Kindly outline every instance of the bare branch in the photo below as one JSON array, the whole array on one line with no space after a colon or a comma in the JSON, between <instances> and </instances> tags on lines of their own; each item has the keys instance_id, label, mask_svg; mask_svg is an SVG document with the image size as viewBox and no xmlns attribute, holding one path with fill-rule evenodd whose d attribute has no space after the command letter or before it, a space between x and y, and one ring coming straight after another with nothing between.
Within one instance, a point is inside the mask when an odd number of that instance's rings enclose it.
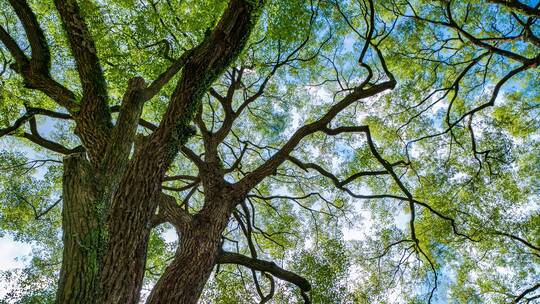
<instances>
[{"instance_id":1,"label":"bare branch","mask_svg":"<svg viewBox=\"0 0 540 304\"><path fill-rule=\"evenodd\" d=\"M42 147L52 151L58 153L66 155L83 152L85 151L84 147L80 146L70 149L62 145L52 141L44 138L40 135L38 131L36 122L34 117L30 117L29 121L31 133L24 132L21 136L25 138Z\"/></svg>"},{"instance_id":2,"label":"bare branch","mask_svg":"<svg viewBox=\"0 0 540 304\"><path fill-rule=\"evenodd\" d=\"M299 287L302 291L307 292L311 290L311 286L309 282L304 278L290 271L284 269L278 266L273 262L263 261L265 260L256 259L245 256L241 254L230 252L221 252L217 259L217 264L235 264L244 266L255 270L269 273L278 278L289 282L294 284Z\"/></svg>"}]
</instances>

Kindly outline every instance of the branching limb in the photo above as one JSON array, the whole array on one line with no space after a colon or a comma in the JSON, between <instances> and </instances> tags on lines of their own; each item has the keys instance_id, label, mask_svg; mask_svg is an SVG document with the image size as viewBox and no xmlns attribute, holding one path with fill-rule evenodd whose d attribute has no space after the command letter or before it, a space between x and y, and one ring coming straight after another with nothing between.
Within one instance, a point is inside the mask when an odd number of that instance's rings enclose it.
<instances>
[{"instance_id":1,"label":"branching limb","mask_svg":"<svg viewBox=\"0 0 540 304\"><path fill-rule=\"evenodd\" d=\"M304 278L290 271L284 269L278 266L274 262L270 262L258 259L248 257L238 253L228 252L221 252L217 259L217 264L235 264L244 266L255 270L269 273L278 278L289 282L294 284L299 287L302 291L307 292L311 290L311 284Z\"/></svg>"},{"instance_id":2,"label":"branching limb","mask_svg":"<svg viewBox=\"0 0 540 304\"><path fill-rule=\"evenodd\" d=\"M28 107L26 113L15 121L12 125L2 129L0 129L0 137L7 135L13 135L18 136L17 131L21 127L28 122L30 126L30 133L23 131L20 132L21 136L44 148L54 152L66 155L79 152L84 152L84 149L81 145L71 149L49 140L42 137L38 130L35 115L39 114L62 119L68 119L69 115L67 114L59 113L44 109Z\"/></svg>"},{"instance_id":3,"label":"branching limb","mask_svg":"<svg viewBox=\"0 0 540 304\"><path fill-rule=\"evenodd\" d=\"M80 104L80 110L74 115L77 123L76 133L81 139L92 161L97 166L107 152L106 150L110 139L112 127L112 120L110 110L108 104L108 97L106 81L99 60L95 44L86 24L80 12L79 6L75 0L55 0L55 5L58 11L68 38L73 57L74 57L83 91L83 95Z\"/></svg>"},{"instance_id":4,"label":"branching limb","mask_svg":"<svg viewBox=\"0 0 540 304\"><path fill-rule=\"evenodd\" d=\"M8 50L15 60L17 65L12 65L15 71L19 70L20 71L22 67L28 64L29 60L24 52L22 51L17 43L9 34L4 28L4 27L0 25L0 40Z\"/></svg>"},{"instance_id":5,"label":"branching limb","mask_svg":"<svg viewBox=\"0 0 540 304\"><path fill-rule=\"evenodd\" d=\"M124 95L115 127L112 131L111 138L106 148L102 161L102 166L114 174L121 172L127 163L129 157L129 153L132 147L142 111L144 102L142 94L146 87L145 81L140 77L136 77L129 80L128 87Z\"/></svg>"},{"instance_id":6,"label":"branching limb","mask_svg":"<svg viewBox=\"0 0 540 304\"><path fill-rule=\"evenodd\" d=\"M29 120L30 128L31 133L24 132L22 136L27 139L40 146L54 152L67 155L75 153L79 153L85 151L84 147L80 146L70 149L62 145L47 139L43 138L40 134L37 128L37 124L35 118L31 117Z\"/></svg>"},{"instance_id":7,"label":"branching limb","mask_svg":"<svg viewBox=\"0 0 540 304\"><path fill-rule=\"evenodd\" d=\"M48 213L62 201L62 197L61 197L54 202L43 210L39 210L23 196L22 196L17 193L14 194L23 202L31 208L34 215L34 220L39 220Z\"/></svg>"},{"instance_id":8,"label":"branching limb","mask_svg":"<svg viewBox=\"0 0 540 304\"><path fill-rule=\"evenodd\" d=\"M309 25L306 37L287 54L283 52L281 41L278 41L276 60L271 65L271 69L261 82L260 79L255 83L261 83L253 94L248 95L247 89L242 83L242 78L245 68L244 66L239 69L233 68L231 75L231 82L228 88L225 96L221 96L217 91L211 89L210 94L216 98L222 105L225 113L225 117L222 126L214 133L213 137L214 145L220 144L230 132L234 122L248 107L263 95L267 86L272 78L279 69L284 66L289 65L297 61L302 61L304 62L312 60L318 56L322 49L331 38L331 34L327 39L323 41L318 49L305 58L301 58L299 54L306 46L311 39L312 35L312 29L319 10L312 5ZM232 104L234 92L240 87L244 87L245 91L245 95L243 101L236 110L233 109Z\"/></svg>"},{"instance_id":9,"label":"branching limb","mask_svg":"<svg viewBox=\"0 0 540 304\"><path fill-rule=\"evenodd\" d=\"M59 119L63 119L67 120L72 119L71 115L63 113L56 112L49 110L35 107L25 106L26 110L25 114L18 118L12 125L5 128L0 129L0 137L13 133L25 123L29 121L37 115L41 115Z\"/></svg>"},{"instance_id":10,"label":"branching limb","mask_svg":"<svg viewBox=\"0 0 540 304\"><path fill-rule=\"evenodd\" d=\"M39 24L35 15L26 1L27 0L9 0L10 3L22 24L31 47L31 58L30 62L32 70L46 75L49 71L51 63L51 57L45 36ZM22 51L18 50L15 59L24 60ZM12 50L16 47L12 45L8 45L8 49Z\"/></svg>"},{"instance_id":11,"label":"branching limb","mask_svg":"<svg viewBox=\"0 0 540 304\"><path fill-rule=\"evenodd\" d=\"M28 4L25 0L10 0L10 3L22 24L31 47L31 58L28 58L13 38L4 27L0 26L0 41L8 50L15 60L15 63L11 65L12 69L23 77L26 88L36 89L44 93L72 113L78 109L75 99L75 94L51 78L50 74L50 54L45 37L36 17Z\"/></svg>"},{"instance_id":12,"label":"branching limb","mask_svg":"<svg viewBox=\"0 0 540 304\"><path fill-rule=\"evenodd\" d=\"M255 246L253 242L252 235L253 228L252 227L252 219L254 222L254 218L251 217L249 209L244 201L240 204L244 213L243 214L238 211L232 212L247 241L250 254L252 259L257 259L257 252ZM253 269L251 269L252 276L254 281L257 292L261 299L260 303L265 303L269 301L273 296L274 292L274 281L271 275L264 272L261 273L267 277L270 281L271 286L270 291L266 296L264 294L258 280L256 271ZM245 219L245 225L242 217L243 215Z\"/></svg>"},{"instance_id":13,"label":"branching limb","mask_svg":"<svg viewBox=\"0 0 540 304\"><path fill-rule=\"evenodd\" d=\"M306 171L309 169L314 169L322 175L330 179L334 184L337 188L341 188L350 183L358 178L366 176L375 176L384 175L388 174L387 171L381 171L383 170L375 171L363 171L353 174L345 179L341 181L333 174L329 172L320 166L314 163L307 163L303 162L296 158L292 156L288 156L287 159L296 165L300 168Z\"/></svg>"},{"instance_id":14,"label":"branching limb","mask_svg":"<svg viewBox=\"0 0 540 304\"><path fill-rule=\"evenodd\" d=\"M158 211L152 220L152 226L154 227L160 224L167 222L171 223L177 230L180 233L187 230L192 222L192 217L186 210L182 209L180 205L178 205L175 198L162 192L157 194L158 206Z\"/></svg>"},{"instance_id":15,"label":"branching limb","mask_svg":"<svg viewBox=\"0 0 540 304\"><path fill-rule=\"evenodd\" d=\"M354 193L344 185L340 185L345 181L340 182L335 176L315 164L302 162L296 158L289 157L288 159L296 165L304 170L313 169L317 171L322 175L331 179L337 187L339 189L344 191L352 197L360 199L382 199L386 198L390 199L394 199L402 201L410 202L410 198L391 194L362 195ZM432 207L429 204L413 199L413 203L427 209L438 217L450 223L454 234L465 238L474 242L478 242L479 240L474 239L460 231L457 226L455 219L445 215ZM276 196L268 198L279 198L282 196ZM401 163L389 164L393 166ZM388 174L386 170L383 174ZM361 172L358 174L362 174L365 172Z\"/></svg>"},{"instance_id":16,"label":"branching limb","mask_svg":"<svg viewBox=\"0 0 540 304\"><path fill-rule=\"evenodd\" d=\"M205 162L201 159L201 157L194 152L192 150L185 146L181 146L180 149L183 154L198 167L200 168L205 166Z\"/></svg>"},{"instance_id":17,"label":"branching limb","mask_svg":"<svg viewBox=\"0 0 540 304\"><path fill-rule=\"evenodd\" d=\"M107 91L106 84L101 65L100 65L95 44L86 24L80 12L79 6L75 0L55 0L54 2L59 14L66 32L73 56L75 60L83 91L83 98L81 102L81 115L99 115L93 119L100 120L107 120L99 123L110 124L110 113L107 104Z\"/></svg>"},{"instance_id":18,"label":"branching limb","mask_svg":"<svg viewBox=\"0 0 540 304\"><path fill-rule=\"evenodd\" d=\"M151 83L142 93L143 94L142 98L145 102L150 99L160 92L163 87L177 74L197 49L196 48L184 52L178 59L174 60L172 64Z\"/></svg>"},{"instance_id":19,"label":"branching limb","mask_svg":"<svg viewBox=\"0 0 540 304\"><path fill-rule=\"evenodd\" d=\"M488 102L482 104L468 111L462 115L457 119L453 121L449 121L447 128L440 132L433 134L426 135L416 139L409 141L406 145L407 152L410 145L423 140L440 136L449 133L456 126L466 118L474 114L494 105L500 91L504 84L519 73L535 66L535 64L531 63L528 65L523 65L513 70L508 73L502 78L499 81L495 86L491 96Z\"/></svg>"},{"instance_id":20,"label":"branching limb","mask_svg":"<svg viewBox=\"0 0 540 304\"><path fill-rule=\"evenodd\" d=\"M193 131L189 125L194 117L199 106L201 99L212 83L236 58L242 49L255 23L254 13L261 9L262 2L253 1L231 0L220 20L211 33L209 33L196 49L195 53L185 62L182 74L171 97L171 100L158 128L149 138L146 152L149 158L154 158L158 170L164 173L176 155L181 145L185 144L189 137L193 136Z\"/></svg>"},{"instance_id":21,"label":"branching limb","mask_svg":"<svg viewBox=\"0 0 540 304\"><path fill-rule=\"evenodd\" d=\"M12 125L5 128L0 129L0 137L7 135L9 135L14 132L16 131L34 116L33 114L27 111L24 115L18 118Z\"/></svg>"}]
</instances>

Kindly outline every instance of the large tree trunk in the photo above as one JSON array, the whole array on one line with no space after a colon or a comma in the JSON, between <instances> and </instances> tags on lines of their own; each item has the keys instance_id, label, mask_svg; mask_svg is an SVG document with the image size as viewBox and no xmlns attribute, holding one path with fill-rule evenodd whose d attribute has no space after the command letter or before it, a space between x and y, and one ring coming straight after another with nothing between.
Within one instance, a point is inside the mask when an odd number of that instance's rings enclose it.
<instances>
[{"instance_id":1,"label":"large tree trunk","mask_svg":"<svg viewBox=\"0 0 540 304\"><path fill-rule=\"evenodd\" d=\"M95 180L94 170L86 158L84 153L70 155L64 159L62 224L63 228L63 261L60 276L59 288L57 292L57 303L68 303L79 304L92 303L95 299L96 286L98 281L101 231L98 220L100 209L98 201L98 191Z\"/></svg>"},{"instance_id":2,"label":"large tree trunk","mask_svg":"<svg viewBox=\"0 0 540 304\"><path fill-rule=\"evenodd\" d=\"M71 157L66 160L64 183L64 197L63 224L65 245L60 285L58 291L58 303L138 304L144 276L148 241L161 191L161 184L167 170L177 155L180 148L193 133L190 124L202 97L209 87L236 58L244 47L262 6L262 0L231 0L220 20L210 35L204 39L184 65L182 74L159 126L151 135L143 139L133 155L129 158L133 139L144 100L145 82L141 79L132 79L123 100L120 114L110 136L105 136L82 123L77 122L78 132L89 154L90 162L81 154L71 163ZM222 195L227 186L221 175L211 179L202 177L206 172L200 172L201 179L206 179L211 186L205 185L205 206L183 230L177 256L157 285L150 298L149 303L196 303L215 263L221 236L232 210L232 200ZM90 138L103 141L103 147L96 150ZM207 167L218 170L217 164L204 163ZM91 120L93 114L99 115L99 111L89 111ZM65 2L58 1L59 7Z\"/></svg>"},{"instance_id":3,"label":"large tree trunk","mask_svg":"<svg viewBox=\"0 0 540 304\"><path fill-rule=\"evenodd\" d=\"M147 245L151 229L150 223L158 202L154 197L156 193L160 193L160 177L143 174L148 171L157 172L146 167L149 159L140 155L125 168L119 168L120 172L101 174L86 158L85 153L69 155L64 161L63 204L63 233L64 243L63 262L57 298L57 303L115 303L119 304L138 303L145 269Z\"/></svg>"},{"instance_id":4,"label":"large tree trunk","mask_svg":"<svg viewBox=\"0 0 540 304\"><path fill-rule=\"evenodd\" d=\"M146 304L160 304L171 303L196 304L199 298L216 262L221 245L221 236L227 225L234 206L234 200L227 191L227 185L224 181L211 180L204 183L206 195L205 206L194 218L189 229L182 233L177 251L173 260L154 287L148 299Z\"/></svg>"},{"instance_id":5,"label":"large tree trunk","mask_svg":"<svg viewBox=\"0 0 540 304\"><path fill-rule=\"evenodd\" d=\"M98 303L113 303L117 304L138 303L143 280L146 260L147 245L151 229L151 221L156 209L157 201L156 194L161 192L160 186L162 172L158 172L150 165L156 161L146 159L143 154L136 154L123 174L118 188L113 196L107 223L108 230L107 246L103 261L103 268L100 279ZM146 174L151 171L155 174Z\"/></svg>"},{"instance_id":6,"label":"large tree trunk","mask_svg":"<svg viewBox=\"0 0 540 304\"><path fill-rule=\"evenodd\" d=\"M181 243L173 260L167 268L148 298L147 304L159 304L172 303L193 304L197 302L212 271L219 251L220 243L220 238L208 233L208 229L201 227L187 235L182 236Z\"/></svg>"}]
</instances>

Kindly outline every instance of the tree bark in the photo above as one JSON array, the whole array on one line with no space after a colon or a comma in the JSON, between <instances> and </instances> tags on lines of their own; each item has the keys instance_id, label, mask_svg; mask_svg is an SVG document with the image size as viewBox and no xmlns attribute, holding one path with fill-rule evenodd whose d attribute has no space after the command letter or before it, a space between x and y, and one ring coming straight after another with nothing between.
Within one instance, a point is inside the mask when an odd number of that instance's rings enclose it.
<instances>
[{"instance_id":1,"label":"tree bark","mask_svg":"<svg viewBox=\"0 0 540 304\"><path fill-rule=\"evenodd\" d=\"M151 135L142 139L131 157L130 152L144 101L146 86L142 79L136 78L131 80L124 98L117 124L111 131L108 126L105 133L96 131L103 117L109 122L109 114L91 107L94 102L97 108L106 101L90 93L98 90L90 85L84 88L89 111L80 110L90 118L80 114L77 118L77 133L84 143L89 161L81 154L67 158L64 191L67 202L64 207L64 251L62 273L58 295L58 303L138 304L144 277L148 240L161 196L161 184L166 172L182 146L194 132L190 125L201 98L211 85L236 58L245 46L262 5L262 0L231 0L215 28L193 51L183 68L182 74L159 126ZM216 163L204 163L208 168L201 168L206 199L203 209L182 229L180 243L176 257L151 294L149 303L196 303L213 268L219 250L221 235L226 226L233 207L226 184ZM70 6L76 2L57 0L56 4L63 16L66 29L70 33L70 18L78 18L77 9ZM78 48L75 35L71 41L74 54L81 63L89 62L98 63L94 53L88 54L88 50ZM89 75L82 72L81 79Z\"/></svg>"},{"instance_id":2,"label":"tree bark","mask_svg":"<svg viewBox=\"0 0 540 304\"><path fill-rule=\"evenodd\" d=\"M132 160L123 174L118 187L111 201L107 223L107 247L104 255L99 289L98 303L114 303L118 304L133 303L138 303L144 275L148 239L152 226L151 222L157 206L157 194L161 192L160 186L161 182L160 176L151 165L152 161L141 155L135 155L135 160Z\"/></svg>"},{"instance_id":3,"label":"tree bark","mask_svg":"<svg viewBox=\"0 0 540 304\"><path fill-rule=\"evenodd\" d=\"M100 290L99 303L121 304L138 302L144 274L147 244L161 189L161 183L167 170L181 147L193 133L190 125L201 98L210 86L237 57L244 47L257 20L257 15L261 8L262 1L231 0L215 28L201 43L185 65L168 107L157 130L142 143L139 150L135 152L120 181L118 189L113 196L109 210L107 249L103 261L103 271L100 278ZM213 186L206 185L204 190L207 200L203 209L195 218L191 227L182 231L178 259L169 269L183 269L179 272L173 271L174 276L166 273L150 297L159 303L195 303L214 265L221 234L225 228L230 212L230 205L223 200L216 198L217 193ZM171 294L167 288L159 288L162 284L166 286L175 286L179 294ZM211 179L222 185L223 175ZM189 282L188 286L170 281Z\"/></svg>"},{"instance_id":4,"label":"tree bark","mask_svg":"<svg viewBox=\"0 0 540 304\"><path fill-rule=\"evenodd\" d=\"M57 292L57 304L81 304L92 303L95 299L96 286L99 272L99 256L101 232L98 220L99 207L94 171L91 165L86 159L84 152L67 156L64 160L62 225L63 231L63 261L60 276L59 288Z\"/></svg>"},{"instance_id":5,"label":"tree bark","mask_svg":"<svg viewBox=\"0 0 540 304\"><path fill-rule=\"evenodd\" d=\"M194 219L191 226L180 236L180 244L173 260L162 275L153 289L146 303L151 304L179 303L188 304L196 304L199 298L216 262L221 245L221 235L226 227L234 207L233 201L226 195L224 187L218 190L220 194L209 195L204 208Z\"/></svg>"},{"instance_id":6,"label":"tree bark","mask_svg":"<svg viewBox=\"0 0 540 304\"><path fill-rule=\"evenodd\" d=\"M172 303L195 304L198 300L209 277L213 269L219 250L221 229L217 228L214 233L209 233L208 227L199 227L188 235L181 236L181 244L173 260L152 291L147 301L147 304L159 304ZM219 235L215 234L220 231Z\"/></svg>"}]
</instances>

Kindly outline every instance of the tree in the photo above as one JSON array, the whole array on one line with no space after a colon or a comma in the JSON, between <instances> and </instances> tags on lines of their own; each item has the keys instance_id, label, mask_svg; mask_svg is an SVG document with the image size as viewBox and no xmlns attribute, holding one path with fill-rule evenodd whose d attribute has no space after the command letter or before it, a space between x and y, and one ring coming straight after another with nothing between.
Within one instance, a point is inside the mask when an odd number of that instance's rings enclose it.
<instances>
[{"instance_id":1,"label":"tree","mask_svg":"<svg viewBox=\"0 0 540 304\"><path fill-rule=\"evenodd\" d=\"M539 7L517 1L462 2L442 1L264 1L260 0L156 1L40 1L10 0L0 4L4 13L0 30L2 73L3 148L1 230L49 249L35 254L31 266L20 274L6 273L7 278L19 281L19 288L7 297L19 302L94 303L215 303L283 303L291 301L310 303L383 302L395 296L404 302L429 302L449 296L458 301L530 301L538 296L540 243L538 196L538 76L536 70L540 61ZM375 224L368 237L349 245L341 239L344 221L360 222L356 216L363 203ZM179 240L172 246L163 240L171 226Z\"/></svg>"}]
</instances>

